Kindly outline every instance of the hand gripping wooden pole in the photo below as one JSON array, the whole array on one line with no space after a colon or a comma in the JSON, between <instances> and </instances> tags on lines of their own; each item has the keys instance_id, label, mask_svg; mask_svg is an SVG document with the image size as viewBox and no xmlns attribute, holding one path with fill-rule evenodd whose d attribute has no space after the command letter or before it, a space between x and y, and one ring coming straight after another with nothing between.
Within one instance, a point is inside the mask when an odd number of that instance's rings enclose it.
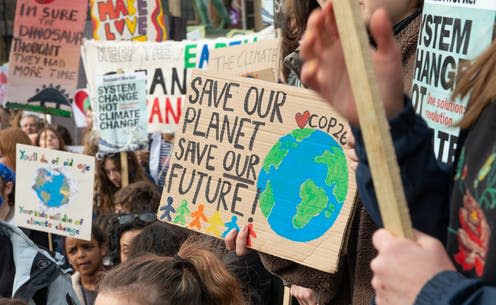
<instances>
[{"instance_id":1,"label":"hand gripping wooden pole","mask_svg":"<svg viewBox=\"0 0 496 305\"><path fill-rule=\"evenodd\" d=\"M380 97L375 73L371 58L369 40L367 36L358 1L354 0L338 0L333 2L335 16L353 92L355 98L359 119L377 198L384 226L388 230L397 236L413 239L413 231L399 170L385 111Z\"/></svg>"}]
</instances>

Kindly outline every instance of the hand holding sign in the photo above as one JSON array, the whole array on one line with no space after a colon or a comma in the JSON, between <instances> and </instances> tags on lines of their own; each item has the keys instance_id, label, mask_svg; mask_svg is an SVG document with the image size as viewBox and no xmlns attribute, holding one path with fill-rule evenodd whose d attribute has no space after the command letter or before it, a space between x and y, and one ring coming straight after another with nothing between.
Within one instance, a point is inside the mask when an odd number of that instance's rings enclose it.
<instances>
[{"instance_id":1,"label":"hand holding sign","mask_svg":"<svg viewBox=\"0 0 496 305\"><path fill-rule=\"evenodd\" d=\"M305 61L302 71L302 80L309 87L320 93L332 106L349 120L351 124L358 125L358 116L349 76L344 57L342 45L337 26L332 1L329 1L322 10L315 11L309 18L307 31L301 43L301 54ZM398 113L403 107L401 69L401 53L391 31L392 27L385 10L378 10L372 17L370 24L370 29L378 47L372 54L372 58L379 83L380 92L386 111L387 116L391 117Z\"/></svg>"}]
</instances>

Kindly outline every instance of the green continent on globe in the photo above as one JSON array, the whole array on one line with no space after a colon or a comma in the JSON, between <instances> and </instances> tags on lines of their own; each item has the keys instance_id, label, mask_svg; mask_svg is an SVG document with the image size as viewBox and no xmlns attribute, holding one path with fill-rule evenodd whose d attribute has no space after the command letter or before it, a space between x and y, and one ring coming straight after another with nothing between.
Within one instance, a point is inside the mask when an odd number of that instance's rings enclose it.
<instances>
[{"instance_id":1,"label":"green continent on globe","mask_svg":"<svg viewBox=\"0 0 496 305\"><path fill-rule=\"evenodd\" d=\"M327 150L320 156L315 157L315 162L323 164L327 166L327 177L325 183L329 186L335 185L333 191L333 193L338 201L342 204L346 198L347 191L348 187L347 184L348 176L348 172L346 160L344 153L340 149L336 147L332 147L331 151Z\"/></svg>"},{"instance_id":2,"label":"green continent on globe","mask_svg":"<svg viewBox=\"0 0 496 305\"><path fill-rule=\"evenodd\" d=\"M327 205L329 200L324 189L320 188L310 179L308 179L301 185L300 190L300 197L302 200L296 207L297 212L292 221L294 228L299 229L305 227L310 221L313 217L317 216L325 209Z\"/></svg>"},{"instance_id":3,"label":"green continent on globe","mask_svg":"<svg viewBox=\"0 0 496 305\"><path fill-rule=\"evenodd\" d=\"M263 164L263 168L267 174L269 173L270 167L272 166L277 170L287 155L289 151L289 149L297 147L296 143L292 141L280 141L275 144L269 152L265 159Z\"/></svg>"},{"instance_id":4,"label":"green continent on globe","mask_svg":"<svg viewBox=\"0 0 496 305\"><path fill-rule=\"evenodd\" d=\"M290 134L297 140L295 141L300 142L302 141L313 134L315 131L314 129L306 128L302 129L296 129Z\"/></svg>"},{"instance_id":5,"label":"green continent on globe","mask_svg":"<svg viewBox=\"0 0 496 305\"><path fill-rule=\"evenodd\" d=\"M265 217L269 216L275 203L275 200L270 181L268 181L266 186L264 190L260 195L259 200L259 204L262 212Z\"/></svg>"}]
</instances>

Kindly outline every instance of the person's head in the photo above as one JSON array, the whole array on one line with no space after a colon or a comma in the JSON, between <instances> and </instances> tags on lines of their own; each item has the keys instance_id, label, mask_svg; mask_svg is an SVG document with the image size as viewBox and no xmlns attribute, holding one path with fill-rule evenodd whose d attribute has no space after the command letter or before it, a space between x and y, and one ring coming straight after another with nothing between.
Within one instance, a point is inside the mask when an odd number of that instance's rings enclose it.
<instances>
[{"instance_id":1,"label":"person's head","mask_svg":"<svg viewBox=\"0 0 496 305\"><path fill-rule=\"evenodd\" d=\"M161 256L172 256L177 254L182 244L190 235L190 231L184 228L158 221L157 221L144 228L139 235L134 238L131 248L128 254L129 259L149 254L153 254Z\"/></svg>"},{"instance_id":2,"label":"person's head","mask_svg":"<svg viewBox=\"0 0 496 305\"><path fill-rule=\"evenodd\" d=\"M0 305L28 305L23 300L17 299L13 299L0 297Z\"/></svg>"},{"instance_id":3,"label":"person's head","mask_svg":"<svg viewBox=\"0 0 496 305\"><path fill-rule=\"evenodd\" d=\"M37 134L40 130L42 125L41 120L37 115L30 113L26 113L24 114L23 114L19 122L21 130L27 134Z\"/></svg>"},{"instance_id":4,"label":"person's head","mask_svg":"<svg viewBox=\"0 0 496 305\"><path fill-rule=\"evenodd\" d=\"M144 256L127 261L106 274L99 287L99 293L96 300L95 305L123 303L137 305L171 305L175 304L190 305L241 305L245 304L239 284L216 256L196 243L185 242L176 256L169 257L151 256Z\"/></svg>"},{"instance_id":5,"label":"person's head","mask_svg":"<svg viewBox=\"0 0 496 305\"><path fill-rule=\"evenodd\" d=\"M103 258L105 257L107 250L105 236L98 226L94 224L92 227L91 241L84 240L68 237L65 238L65 251L69 261L73 268L83 277L92 277L103 267Z\"/></svg>"},{"instance_id":6,"label":"person's head","mask_svg":"<svg viewBox=\"0 0 496 305\"><path fill-rule=\"evenodd\" d=\"M113 200L113 196L122 186L120 154L113 154L105 155L102 159L98 161L97 173L100 201L100 212L105 213L114 212L115 206ZM149 181L145 174L143 169L139 164L134 152L128 152L127 154L129 183L140 181Z\"/></svg>"},{"instance_id":7,"label":"person's head","mask_svg":"<svg viewBox=\"0 0 496 305\"><path fill-rule=\"evenodd\" d=\"M71 135L67 128L64 127L64 126L57 124L53 124L51 127L59 134L63 141L65 145L73 145L73 140Z\"/></svg>"},{"instance_id":8,"label":"person's head","mask_svg":"<svg viewBox=\"0 0 496 305\"><path fill-rule=\"evenodd\" d=\"M15 195L15 173L8 167L0 162L0 216L1 214L0 220L8 221L12 217L12 213L11 209L12 209L14 205Z\"/></svg>"},{"instance_id":9,"label":"person's head","mask_svg":"<svg viewBox=\"0 0 496 305\"><path fill-rule=\"evenodd\" d=\"M146 181L141 181L132 183L127 186L122 188L115 193L113 199L115 206L116 212L121 213L137 213L156 212L160 203L160 193L157 191L156 186Z\"/></svg>"},{"instance_id":10,"label":"person's head","mask_svg":"<svg viewBox=\"0 0 496 305\"><path fill-rule=\"evenodd\" d=\"M36 140L35 145L39 147L51 149L56 150L66 151L65 143L60 135L56 130L55 128L51 127L45 127L40 131Z\"/></svg>"},{"instance_id":11,"label":"person's head","mask_svg":"<svg viewBox=\"0 0 496 305\"><path fill-rule=\"evenodd\" d=\"M33 145L30 139L20 128L12 127L6 129L0 130L0 162L6 165L15 171L16 163L16 144L20 144Z\"/></svg>"},{"instance_id":12,"label":"person's head","mask_svg":"<svg viewBox=\"0 0 496 305\"><path fill-rule=\"evenodd\" d=\"M110 237L109 244L109 258L114 265L118 264L123 261L126 261L134 238L136 236L146 227L156 221L156 217L155 213L143 213L141 214L121 214L115 215L108 220L107 230L106 235Z\"/></svg>"},{"instance_id":13,"label":"person's head","mask_svg":"<svg viewBox=\"0 0 496 305\"><path fill-rule=\"evenodd\" d=\"M358 0L360 4L361 9L363 18L366 24L368 24L372 15L374 11L380 8L385 8L388 13L392 23L396 24L408 16L416 9L421 8L423 4L423 0Z\"/></svg>"}]
</instances>

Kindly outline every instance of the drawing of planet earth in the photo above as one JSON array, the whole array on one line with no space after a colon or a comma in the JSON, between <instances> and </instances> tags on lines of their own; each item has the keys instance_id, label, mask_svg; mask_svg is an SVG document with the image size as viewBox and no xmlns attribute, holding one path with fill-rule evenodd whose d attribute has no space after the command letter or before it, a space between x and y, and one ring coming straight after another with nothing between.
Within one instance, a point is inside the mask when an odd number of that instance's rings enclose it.
<instances>
[{"instance_id":1,"label":"drawing of planet earth","mask_svg":"<svg viewBox=\"0 0 496 305\"><path fill-rule=\"evenodd\" d=\"M68 203L70 195L70 189L69 182L67 178L63 173L56 171L52 171L45 168L39 168L36 175L34 184L32 188L35 192L44 205L48 207L60 207Z\"/></svg>"},{"instance_id":2,"label":"drawing of planet earth","mask_svg":"<svg viewBox=\"0 0 496 305\"><path fill-rule=\"evenodd\" d=\"M308 128L295 130L291 133L279 139L266 156L256 185L260 189L259 206L273 231L283 238L298 242L307 242L319 238L332 227L345 201L348 189L348 170L345 155L340 145L328 133Z\"/></svg>"}]
</instances>

